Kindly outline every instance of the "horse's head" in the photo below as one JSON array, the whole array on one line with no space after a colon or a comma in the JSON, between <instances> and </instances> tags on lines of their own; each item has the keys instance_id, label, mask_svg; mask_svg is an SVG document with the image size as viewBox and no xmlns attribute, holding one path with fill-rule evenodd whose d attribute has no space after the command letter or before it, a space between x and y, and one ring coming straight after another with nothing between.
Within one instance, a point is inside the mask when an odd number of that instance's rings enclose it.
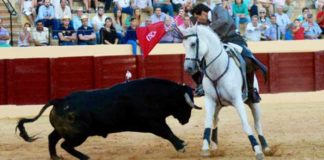
<instances>
[{"instance_id":1,"label":"horse's head","mask_svg":"<svg viewBox=\"0 0 324 160\"><path fill-rule=\"evenodd\" d=\"M181 31L183 35L183 43L185 50L185 57L184 68L188 73L192 74L196 73L199 69L203 58L206 53L207 53L208 49L207 45L206 44L203 40L203 37L199 37L197 33L197 26L196 26L182 30Z\"/></svg>"}]
</instances>

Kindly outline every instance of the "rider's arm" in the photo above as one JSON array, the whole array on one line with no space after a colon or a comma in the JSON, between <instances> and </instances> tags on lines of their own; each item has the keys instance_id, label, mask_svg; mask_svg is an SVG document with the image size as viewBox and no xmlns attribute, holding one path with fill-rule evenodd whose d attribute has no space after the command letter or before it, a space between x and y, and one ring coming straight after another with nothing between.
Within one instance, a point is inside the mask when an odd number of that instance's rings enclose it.
<instances>
[{"instance_id":1,"label":"rider's arm","mask_svg":"<svg viewBox=\"0 0 324 160\"><path fill-rule=\"evenodd\" d=\"M219 9L218 6L216 10L216 8L212 11L211 15L212 13L212 20L210 24L210 27L214 30L219 30L219 28L221 28L226 25L228 21L227 20L231 18L228 13L229 12L224 9Z\"/></svg>"}]
</instances>

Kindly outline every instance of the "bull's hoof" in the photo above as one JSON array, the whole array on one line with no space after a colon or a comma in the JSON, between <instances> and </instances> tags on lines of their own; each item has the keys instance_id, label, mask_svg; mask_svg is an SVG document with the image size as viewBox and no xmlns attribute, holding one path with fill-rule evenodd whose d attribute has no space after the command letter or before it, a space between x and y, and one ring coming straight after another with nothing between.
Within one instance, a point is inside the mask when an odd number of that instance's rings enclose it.
<instances>
[{"instance_id":1,"label":"bull's hoof","mask_svg":"<svg viewBox=\"0 0 324 160\"><path fill-rule=\"evenodd\" d=\"M211 155L210 151L208 150L202 150L201 152L201 156L204 157L210 157Z\"/></svg>"},{"instance_id":2,"label":"bull's hoof","mask_svg":"<svg viewBox=\"0 0 324 160\"><path fill-rule=\"evenodd\" d=\"M264 159L264 154L262 153L257 153L256 156L256 160L264 160L265 158Z\"/></svg>"},{"instance_id":3,"label":"bull's hoof","mask_svg":"<svg viewBox=\"0 0 324 160\"><path fill-rule=\"evenodd\" d=\"M183 149L178 149L177 152L182 153L186 152L185 151L185 147L181 148Z\"/></svg>"}]
</instances>

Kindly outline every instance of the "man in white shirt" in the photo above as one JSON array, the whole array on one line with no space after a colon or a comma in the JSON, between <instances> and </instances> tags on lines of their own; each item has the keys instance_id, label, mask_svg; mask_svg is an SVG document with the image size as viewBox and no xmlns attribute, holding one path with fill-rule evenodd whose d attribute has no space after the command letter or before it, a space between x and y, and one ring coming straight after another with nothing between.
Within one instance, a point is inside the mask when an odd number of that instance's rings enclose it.
<instances>
[{"instance_id":1,"label":"man in white shirt","mask_svg":"<svg viewBox=\"0 0 324 160\"><path fill-rule=\"evenodd\" d=\"M140 8L142 12L148 13L148 14L150 17L153 13L152 1L150 0L135 0L135 7Z\"/></svg>"},{"instance_id":2,"label":"man in white shirt","mask_svg":"<svg viewBox=\"0 0 324 160\"><path fill-rule=\"evenodd\" d=\"M124 13L125 13L131 16L133 16L134 12L134 6L135 8L134 4L131 3L131 0L114 0L115 4L114 13L118 12L117 11L117 10L121 10L123 14Z\"/></svg>"},{"instance_id":3,"label":"man in white shirt","mask_svg":"<svg viewBox=\"0 0 324 160\"><path fill-rule=\"evenodd\" d=\"M45 46L49 45L49 33L48 28L43 26L43 22L40 20L38 20L36 24L36 28L32 30L32 38L35 45L36 46Z\"/></svg>"},{"instance_id":4,"label":"man in white shirt","mask_svg":"<svg viewBox=\"0 0 324 160\"><path fill-rule=\"evenodd\" d=\"M280 32L282 37L285 37L286 29L289 23L290 24L291 22L287 14L283 13L283 6L278 5L277 8L277 13L275 13L276 18L278 27L279 27Z\"/></svg>"},{"instance_id":5,"label":"man in white shirt","mask_svg":"<svg viewBox=\"0 0 324 160\"><path fill-rule=\"evenodd\" d=\"M104 13L104 7L100 7L102 6L98 7L98 12L92 19L92 25L95 32L96 33L97 43L97 44L101 43L98 41L100 41L100 37L101 35L99 33L100 29L104 26L105 22L105 20L107 17Z\"/></svg>"},{"instance_id":6,"label":"man in white shirt","mask_svg":"<svg viewBox=\"0 0 324 160\"><path fill-rule=\"evenodd\" d=\"M53 29L53 37L57 37L58 30L59 30L62 24L62 19L64 16L72 18L71 17L72 15L71 10L69 6L67 6L67 0L60 0L60 4L59 6L55 6L54 8L55 12L55 17Z\"/></svg>"},{"instance_id":7,"label":"man in white shirt","mask_svg":"<svg viewBox=\"0 0 324 160\"><path fill-rule=\"evenodd\" d=\"M245 37L246 37L248 41L260 41L261 39L261 35L262 31L266 30L267 28L267 27L264 23L262 26L262 24L258 22L258 16L254 15L253 17L252 15L252 22L250 22L248 23L246 28Z\"/></svg>"}]
</instances>

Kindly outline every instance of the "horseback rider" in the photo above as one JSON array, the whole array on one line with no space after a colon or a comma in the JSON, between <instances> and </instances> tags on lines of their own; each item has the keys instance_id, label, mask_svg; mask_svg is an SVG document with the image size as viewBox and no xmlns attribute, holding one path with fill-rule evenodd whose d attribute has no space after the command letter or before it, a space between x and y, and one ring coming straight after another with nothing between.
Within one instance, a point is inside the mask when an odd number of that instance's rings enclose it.
<instances>
[{"instance_id":1,"label":"horseback rider","mask_svg":"<svg viewBox=\"0 0 324 160\"><path fill-rule=\"evenodd\" d=\"M243 37L238 33L238 29L236 29L234 20L232 18L229 14L228 11L223 8L221 0L216 0L216 7L212 10L207 6L203 4L198 4L193 8L191 12L194 17L199 24L209 25L213 31L217 33L223 43L227 43L230 42L238 45L242 47L242 51L241 55L242 55L246 63L246 78L248 89L248 99L253 103L258 103L261 99L257 90L253 87L254 81L254 76L256 69L260 68L262 72L266 75L267 69L263 64L254 57L251 51L247 48L247 44ZM201 75L203 75L199 72L192 76L193 80L197 83L196 94L204 94L201 86L202 80Z\"/></svg>"}]
</instances>

